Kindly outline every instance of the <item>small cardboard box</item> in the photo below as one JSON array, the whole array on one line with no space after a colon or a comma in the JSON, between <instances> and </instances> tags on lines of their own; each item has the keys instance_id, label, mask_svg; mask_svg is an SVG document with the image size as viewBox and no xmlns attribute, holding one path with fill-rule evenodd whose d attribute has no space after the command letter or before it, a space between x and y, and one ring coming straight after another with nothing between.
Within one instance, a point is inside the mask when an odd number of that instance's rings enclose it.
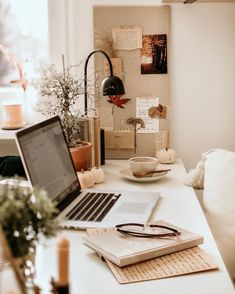
<instances>
[{"instance_id":1,"label":"small cardboard box","mask_svg":"<svg viewBox=\"0 0 235 294\"><path fill-rule=\"evenodd\" d=\"M105 148L110 149L134 149L134 132L130 130L105 130Z\"/></svg>"}]
</instances>

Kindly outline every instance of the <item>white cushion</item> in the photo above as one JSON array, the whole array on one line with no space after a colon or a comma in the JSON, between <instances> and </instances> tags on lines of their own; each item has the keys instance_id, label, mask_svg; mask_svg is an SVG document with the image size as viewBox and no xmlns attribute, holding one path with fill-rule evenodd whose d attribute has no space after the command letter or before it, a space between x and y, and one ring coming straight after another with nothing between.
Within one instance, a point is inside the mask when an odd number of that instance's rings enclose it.
<instances>
[{"instance_id":1,"label":"white cushion","mask_svg":"<svg viewBox=\"0 0 235 294\"><path fill-rule=\"evenodd\" d=\"M216 242L220 251L226 266L233 279L235 279L235 152L221 149L217 149L213 152L206 155L205 168L204 189L203 202L207 218Z\"/></svg>"}]
</instances>

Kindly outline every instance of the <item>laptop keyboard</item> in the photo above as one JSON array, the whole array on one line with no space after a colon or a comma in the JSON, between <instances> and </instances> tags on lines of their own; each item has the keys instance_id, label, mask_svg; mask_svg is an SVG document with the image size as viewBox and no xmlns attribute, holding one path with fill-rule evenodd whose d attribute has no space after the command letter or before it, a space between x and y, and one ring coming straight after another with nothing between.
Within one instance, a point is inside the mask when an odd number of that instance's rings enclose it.
<instances>
[{"instance_id":1,"label":"laptop keyboard","mask_svg":"<svg viewBox=\"0 0 235 294\"><path fill-rule=\"evenodd\" d=\"M80 202L78 202L76 206L66 215L66 219L69 220L90 221L101 222L106 215L116 202L121 195L122 194L108 193L102 193L88 192Z\"/></svg>"}]
</instances>

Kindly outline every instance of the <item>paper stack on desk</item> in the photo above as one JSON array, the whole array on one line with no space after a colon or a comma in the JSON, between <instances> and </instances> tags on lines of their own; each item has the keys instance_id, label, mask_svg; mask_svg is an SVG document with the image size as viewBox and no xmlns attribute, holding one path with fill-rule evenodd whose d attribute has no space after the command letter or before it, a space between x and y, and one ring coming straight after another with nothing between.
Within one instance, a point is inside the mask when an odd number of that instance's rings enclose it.
<instances>
[{"instance_id":1,"label":"paper stack on desk","mask_svg":"<svg viewBox=\"0 0 235 294\"><path fill-rule=\"evenodd\" d=\"M177 276L190 274L205 271L218 269L218 267L211 257L199 247L195 245L195 247L190 248L150 259L129 265L120 267L112 262L104 256L103 259L107 262L107 266L108 266L118 282L121 284L131 283L150 280L167 278ZM87 230L89 240L91 236L97 236L99 240L106 233L114 233L115 229L113 228L101 228L93 229L95 228ZM97 251L98 255L104 255L99 251ZM202 239L199 235L199 240L201 240L197 242L202 242Z\"/></svg>"},{"instance_id":2,"label":"paper stack on desk","mask_svg":"<svg viewBox=\"0 0 235 294\"><path fill-rule=\"evenodd\" d=\"M184 275L206 271L218 269L218 267L210 255L203 251L200 247L196 246L188 249L169 254L149 260L130 265L124 267L120 267L116 265L108 260L106 260L107 264L115 277L120 284L130 283L144 281L156 279L160 279Z\"/></svg>"},{"instance_id":3,"label":"paper stack on desk","mask_svg":"<svg viewBox=\"0 0 235 294\"><path fill-rule=\"evenodd\" d=\"M199 245L203 243L203 237L197 234L175 226L171 224L161 221L159 221L153 224L163 225L174 228L180 231L181 235L162 238L142 238L130 236L126 236L118 232L114 229L100 231L96 231L96 234L92 233L88 236L84 238L84 244L91 248L105 258L111 261L120 267L136 263L142 261L147 260L192 247Z\"/></svg>"}]
</instances>

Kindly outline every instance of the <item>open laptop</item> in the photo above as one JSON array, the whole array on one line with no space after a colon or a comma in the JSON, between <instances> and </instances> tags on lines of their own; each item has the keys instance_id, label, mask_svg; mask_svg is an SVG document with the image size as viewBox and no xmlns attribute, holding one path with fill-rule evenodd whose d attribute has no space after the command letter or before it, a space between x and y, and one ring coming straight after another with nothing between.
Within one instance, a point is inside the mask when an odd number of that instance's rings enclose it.
<instances>
[{"instance_id":1,"label":"open laptop","mask_svg":"<svg viewBox=\"0 0 235 294\"><path fill-rule=\"evenodd\" d=\"M112 226L126 222L138 222L143 223L147 222L159 198L159 192L153 192L127 191L115 190L111 191L95 189L82 189L79 182L64 135L60 118L56 116L16 132L16 142L24 166L28 181L34 186L45 189L52 201L56 201L59 212L58 216L61 226L68 228L83 228L105 226Z\"/></svg>"}]
</instances>

